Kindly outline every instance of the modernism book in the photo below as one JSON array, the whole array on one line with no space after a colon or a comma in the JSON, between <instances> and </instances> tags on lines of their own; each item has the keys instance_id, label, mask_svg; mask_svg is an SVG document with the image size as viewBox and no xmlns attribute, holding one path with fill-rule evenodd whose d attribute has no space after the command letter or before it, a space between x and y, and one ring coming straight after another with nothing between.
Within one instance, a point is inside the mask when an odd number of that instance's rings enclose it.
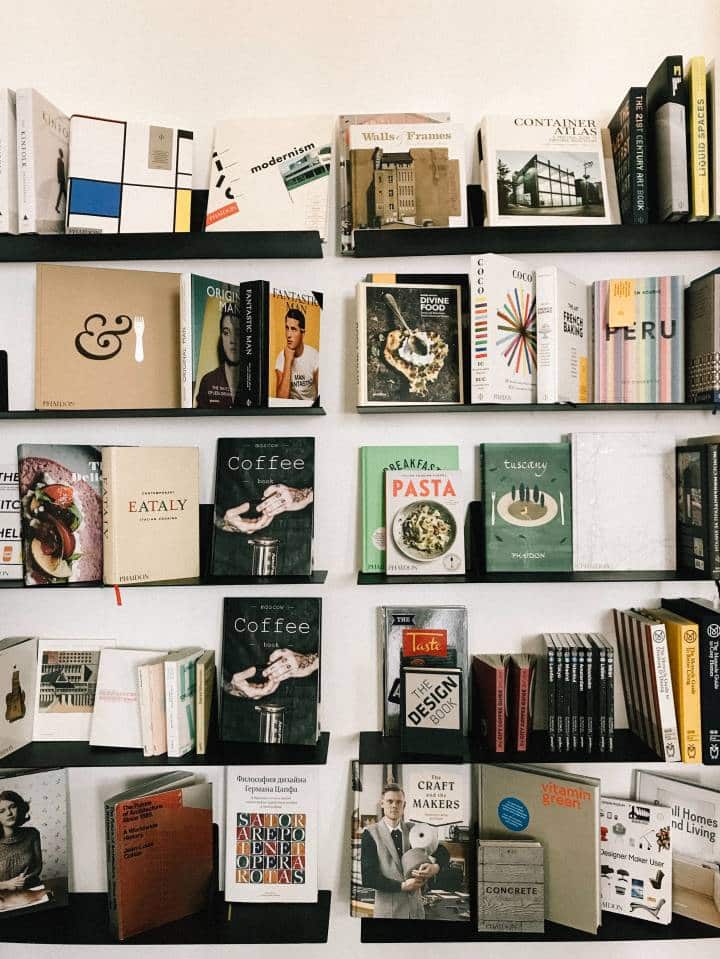
<instances>
[{"instance_id":1,"label":"modernism book","mask_svg":"<svg viewBox=\"0 0 720 959\"><path fill-rule=\"evenodd\" d=\"M33 727L38 639L33 637L12 637L0 640L0 674L1 692L4 697L5 709L0 711L0 760L31 742L33 738Z\"/></svg>"},{"instance_id":2,"label":"modernism book","mask_svg":"<svg viewBox=\"0 0 720 959\"><path fill-rule=\"evenodd\" d=\"M0 233L18 234L17 153L16 146L16 99L15 92L8 88L0 88Z\"/></svg>"},{"instance_id":3,"label":"modernism book","mask_svg":"<svg viewBox=\"0 0 720 959\"><path fill-rule=\"evenodd\" d=\"M354 804L351 826L351 915L358 918L436 920L467 922L471 919L470 901L474 853L474 837L470 766L461 764L421 764L363 765L353 762L352 781ZM406 879L422 878L419 888L403 889Z\"/></svg>"},{"instance_id":4,"label":"modernism book","mask_svg":"<svg viewBox=\"0 0 720 959\"><path fill-rule=\"evenodd\" d=\"M312 766L229 766L226 770L226 803L225 898L229 903L239 902L266 903L276 902L315 903L318 897L319 795L318 772Z\"/></svg>"},{"instance_id":5,"label":"modernism book","mask_svg":"<svg viewBox=\"0 0 720 959\"><path fill-rule=\"evenodd\" d=\"M19 229L20 234L31 233L63 233L67 199L67 180L70 128L69 118L34 88L21 88L16 91L17 176Z\"/></svg>"},{"instance_id":6,"label":"modernism book","mask_svg":"<svg viewBox=\"0 0 720 959\"><path fill-rule=\"evenodd\" d=\"M267 345L264 349L263 357L267 362L267 404L271 407L288 407L293 408L319 405L320 393L320 343L323 294L318 291L301 291L272 287L268 298L266 325Z\"/></svg>"},{"instance_id":7,"label":"modernism book","mask_svg":"<svg viewBox=\"0 0 720 959\"><path fill-rule=\"evenodd\" d=\"M237 598L224 599L219 732L222 741L270 744L316 744L319 733L321 630L321 600L317 598Z\"/></svg>"},{"instance_id":8,"label":"modernism book","mask_svg":"<svg viewBox=\"0 0 720 959\"><path fill-rule=\"evenodd\" d=\"M589 309L589 289L585 282L557 267L540 266L536 271L537 335L537 403L588 403L592 396L592 327Z\"/></svg>"}]
</instances>

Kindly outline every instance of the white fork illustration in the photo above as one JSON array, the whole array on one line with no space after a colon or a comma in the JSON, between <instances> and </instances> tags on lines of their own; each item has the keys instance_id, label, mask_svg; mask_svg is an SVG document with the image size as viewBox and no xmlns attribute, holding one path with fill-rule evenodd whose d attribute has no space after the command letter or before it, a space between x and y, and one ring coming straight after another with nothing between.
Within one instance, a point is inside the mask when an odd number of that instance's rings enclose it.
<instances>
[{"instance_id":1,"label":"white fork illustration","mask_svg":"<svg viewBox=\"0 0 720 959\"><path fill-rule=\"evenodd\" d=\"M143 337L145 326L145 321L143 316L135 316L133 319L133 327L135 334L135 349L134 358L136 362L141 363L144 359Z\"/></svg>"}]
</instances>

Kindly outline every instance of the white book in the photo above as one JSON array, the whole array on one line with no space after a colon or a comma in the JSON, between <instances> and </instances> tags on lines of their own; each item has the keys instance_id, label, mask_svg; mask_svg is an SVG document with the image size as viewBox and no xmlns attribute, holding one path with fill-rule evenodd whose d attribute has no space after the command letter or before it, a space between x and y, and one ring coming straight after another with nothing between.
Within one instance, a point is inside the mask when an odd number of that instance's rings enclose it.
<instances>
[{"instance_id":1,"label":"white book","mask_svg":"<svg viewBox=\"0 0 720 959\"><path fill-rule=\"evenodd\" d=\"M17 153L16 146L16 99L15 92L8 88L0 88L0 233L18 234Z\"/></svg>"},{"instance_id":2,"label":"white book","mask_svg":"<svg viewBox=\"0 0 720 959\"><path fill-rule=\"evenodd\" d=\"M101 651L90 737L90 745L124 748L143 748L138 691L137 671L139 666L157 658L157 651L142 649L130 649L112 648Z\"/></svg>"},{"instance_id":3,"label":"white book","mask_svg":"<svg viewBox=\"0 0 720 959\"><path fill-rule=\"evenodd\" d=\"M720 70L713 59L707 63L707 111L709 136L708 140L710 152L710 219L720 219Z\"/></svg>"},{"instance_id":4,"label":"white book","mask_svg":"<svg viewBox=\"0 0 720 959\"><path fill-rule=\"evenodd\" d=\"M226 820L225 899L230 902L316 902L318 893L318 817L319 811L318 774L316 768L303 766L231 766L226 769Z\"/></svg>"},{"instance_id":5,"label":"white book","mask_svg":"<svg viewBox=\"0 0 720 959\"><path fill-rule=\"evenodd\" d=\"M138 684L138 694L142 735L143 755L148 756L162 755L167 752L167 736L166 715L164 657L161 659L140 665L137 670Z\"/></svg>"},{"instance_id":6,"label":"white book","mask_svg":"<svg viewBox=\"0 0 720 959\"><path fill-rule=\"evenodd\" d=\"M192 273L182 273L180 277L179 298L180 320L180 374L181 396L181 408L189 409L193 408L193 384L192 380L193 370L192 337L193 314L192 307Z\"/></svg>"},{"instance_id":7,"label":"white book","mask_svg":"<svg viewBox=\"0 0 720 959\"><path fill-rule=\"evenodd\" d=\"M537 403L587 403L592 396L591 371L592 350L591 345L592 326L589 314L589 287L582 280L556 267L549 266L536 269L537 333Z\"/></svg>"},{"instance_id":8,"label":"white book","mask_svg":"<svg viewBox=\"0 0 720 959\"><path fill-rule=\"evenodd\" d=\"M0 464L0 580L18 580L23 578L21 528L21 502L19 492L19 473L16 459L15 463Z\"/></svg>"},{"instance_id":9,"label":"white book","mask_svg":"<svg viewBox=\"0 0 720 959\"><path fill-rule=\"evenodd\" d=\"M665 625L644 610L633 610L630 614L637 617L638 624L645 626L645 633L642 637L642 650L647 676L649 707L659 746L660 755L668 762L681 762L681 755L673 690L672 685ZM650 642L646 636L650 629Z\"/></svg>"},{"instance_id":10,"label":"white book","mask_svg":"<svg viewBox=\"0 0 720 959\"><path fill-rule=\"evenodd\" d=\"M18 216L20 233L63 233L64 229L67 194L67 179L70 127L69 118L33 88L21 88L16 91Z\"/></svg>"},{"instance_id":11,"label":"white book","mask_svg":"<svg viewBox=\"0 0 720 959\"><path fill-rule=\"evenodd\" d=\"M0 684L5 696L4 707L0 712L0 758L7 756L31 742L33 738L33 721L36 677L37 649L38 643L36 638L20 637L11 637L0 641Z\"/></svg>"},{"instance_id":12,"label":"white book","mask_svg":"<svg viewBox=\"0 0 720 959\"><path fill-rule=\"evenodd\" d=\"M168 655L164 660L167 743L168 757L180 757L194 749L196 740L195 696L196 680L195 661L204 653L201 647L184 647Z\"/></svg>"},{"instance_id":13,"label":"white book","mask_svg":"<svg viewBox=\"0 0 720 959\"><path fill-rule=\"evenodd\" d=\"M482 254L471 258L470 280L471 312L470 374L471 386L471 403L515 404L536 402L537 393L537 358L536 291L535 270L520 261L496 254Z\"/></svg>"}]
</instances>

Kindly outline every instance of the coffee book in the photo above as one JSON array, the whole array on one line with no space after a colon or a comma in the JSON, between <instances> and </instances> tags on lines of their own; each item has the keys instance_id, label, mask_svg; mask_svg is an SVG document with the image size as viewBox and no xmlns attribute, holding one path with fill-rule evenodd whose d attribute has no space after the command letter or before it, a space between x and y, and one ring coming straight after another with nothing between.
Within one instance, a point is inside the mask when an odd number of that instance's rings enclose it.
<instances>
[{"instance_id":1,"label":"coffee book","mask_svg":"<svg viewBox=\"0 0 720 959\"><path fill-rule=\"evenodd\" d=\"M18 234L17 155L16 98L14 90L4 87L0 91L0 233Z\"/></svg>"},{"instance_id":2,"label":"coffee book","mask_svg":"<svg viewBox=\"0 0 720 959\"><path fill-rule=\"evenodd\" d=\"M33 727L38 639L31 637L10 637L0 640L0 687L4 694L5 709L0 709L0 760L31 742L33 738Z\"/></svg>"},{"instance_id":3,"label":"coffee book","mask_svg":"<svg viewBox=\"0 0 720 959\"><path fill-rule=\"evenodd\" d=\"M588 403L592 397L592 329L589 311L589 290L585 282L559 268L540 266L536 271L537 321L537 403Z\"/></svg>"},{"instance_id":4,"label":"coffee book","mask_svg":"<svg viewBox=\"0 0 720 959\"><path fill-rule=\"evenodd\" d=\"M159 652L145 649L107 648L101 651L91 723L89 741L91 746L141 749L143 745L138 683L138 667L157 658Z\"/></svg>"},{"instance_id":5,"label":"coffee book","mask_svg":"<svg viewBox=\"0 0 720 959\"><path fill-rule=\"evenodd\" d=\"M21 526L21 505L19 491L19 473L17 462L0 464L0 580L19 580L23 578Z\"/></svg>"},{"instance_id":6,"label":"coffee book","mask_svg":"<svg viewBox=\"0 0 720 959\"><path fill-rule=\"evenodd\" d=\"M320 343L323 294L318 291L302 291L272 287L267 300L267 346L261 357L267 360L267 402L270 407L289 407L318 406L320 399Z\"/></svg>"},{"instance_id":7,"label":"coffee book","mask_svg":"<svg viewBox=\"0 0 720 959\"><path fill-rule=\"evenodd\" d=\"M16 90L17 174L19 229L20 234L33 233L63 233L64 229L67 195L67 179L70 131L69 118L34 88L20 88Z\"/></svg>"}]
</instances>

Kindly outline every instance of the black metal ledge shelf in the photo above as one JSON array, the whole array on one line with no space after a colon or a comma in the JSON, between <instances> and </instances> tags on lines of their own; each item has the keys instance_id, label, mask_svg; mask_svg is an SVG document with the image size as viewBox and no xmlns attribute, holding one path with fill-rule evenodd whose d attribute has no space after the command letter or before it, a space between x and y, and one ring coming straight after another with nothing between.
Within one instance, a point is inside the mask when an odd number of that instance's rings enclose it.
<instances>
[{"instance_id":1,"label":"black metal ledge shelf","mask_svg":"<svg viewBox=\"0 0 720 959\"><path fill-rule=\"evenodd\" d=\"M41 420L74 419L175 418L189 419L211 417L284 416L326 416L325 408L319 407L281 407L259 408L217 409L123 409L91 410L20 410L0 411L0 420Z\"/></svg>"},{"instance_id":2,"label":"black metal ledge shelf","mask_svg":"<svg viewBox=\"0 0 720 959\"><path fill-rule=\"evenodd\" d=\"M398 413L402 414L459 413L524 413L528 411L539 412L597 412L614 411L631 412L648 411L656 413L698 411L717 413L718 405L711 403L593 403L582 404L564 403L540 404L536 403L514 404L439 404L435 405L418 403L413 405L386 405L356 406L356 412L363 414L389 414Z\"/></svg>"},{"instance_id":3,"label":"black metal ledge shelf","mask_svg":"<svg viewBox=\"0 0 720 959\"><path fill-rule=\"evenodd\" d=\"M154 582L118 583L119 590L139 588L196 587L258 586L285 585L304 585L323 584L327 577L327 570L316 570L306 576L296 576L284 575L264 577L242 576L210 576ZM37 584L26 588L23 580L10 580L0 579L0 588L52 589L56 590L94 588L115 589L112 585L95 582L81 582L61 584Z\"/></svg>"},{"instance_id":4,"label":"black metal ledge shelf","mask_svg":"<svg viewBox=\"0 0 720 959\"><path fill-rule=\"evenodd\" d=\"M229 920L227 905L219 892L208 910L162 926L126 940L123 944L134 945L274 944L313 943L327 943L331 895L331 891L321 890L316 903L233 903ZM37 910L19 916L5 915L0 924L0 942L75 945L114 945L118 940L109 932L107 895L103 893L70 893L68 906L45 910L40 915Z\"/></svg>"},{"instance_id":5,"label":"black metal ledge shelf","mask_svg":"<svg viewBox=\"0 0 720 959\"><path fill-rule=\"evenodd\" d=\"M409 585L418 584L492 584L538 582L546 583L640 582L713 582L705 577L695 577L688 573L672 570L656 570L606 571L553 572L534 571L525 573L517 572L470 572L459 575L388 575L384 573L358 573L357 584L367 586Z\"/></svg>"}]
</instances>

